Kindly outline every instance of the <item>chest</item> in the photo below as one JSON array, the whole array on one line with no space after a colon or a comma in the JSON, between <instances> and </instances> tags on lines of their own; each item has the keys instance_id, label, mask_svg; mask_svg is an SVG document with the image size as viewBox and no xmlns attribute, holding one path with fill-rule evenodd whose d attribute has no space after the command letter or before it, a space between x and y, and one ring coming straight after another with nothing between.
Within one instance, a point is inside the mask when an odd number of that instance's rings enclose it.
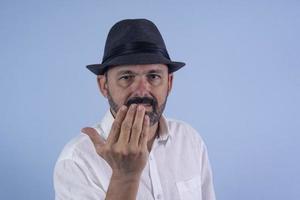
<instances>
[{"instance_id":1,"label":"chest","mask_svg":"<svg viewBox=\"0 0 300 200\"><path fill-rule=\"evenodd\" d=\"M194 199L201 200L201 168L200 155L197 155L197 152L192 149L188 149L174 148L171 150L167 148L157 146L150 154L149 159L147 164L144 170L142 175L137 199L154 200L166 200L170 199L175 200L180 200L182 199L187 200Z\"/></svg>"}]
</instances>

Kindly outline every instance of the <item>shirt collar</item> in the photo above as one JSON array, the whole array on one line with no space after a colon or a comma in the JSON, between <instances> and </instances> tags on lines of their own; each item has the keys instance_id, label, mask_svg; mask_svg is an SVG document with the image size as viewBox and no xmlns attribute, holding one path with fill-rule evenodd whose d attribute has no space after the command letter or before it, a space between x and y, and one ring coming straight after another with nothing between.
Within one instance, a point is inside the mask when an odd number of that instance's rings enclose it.
<instances>
[{"instance_id":1,"label":"shirt collar","mask_svg":"<svg viewBox=\"0 0 300 200\"><path fill-rule=\"evenodd\" d=\"M100 124L96 125L96 129L100 130L102 131L98 131L104 139L107 139L108 136L112 126L114 119L114 118L110 110L108 110L101 121ZM159 122L159 134L158 141L161 142L166 142L170 137L171 139L171 134L170 134L167 120L164 115L162 115Z\"/></svg>"}]
</instances>

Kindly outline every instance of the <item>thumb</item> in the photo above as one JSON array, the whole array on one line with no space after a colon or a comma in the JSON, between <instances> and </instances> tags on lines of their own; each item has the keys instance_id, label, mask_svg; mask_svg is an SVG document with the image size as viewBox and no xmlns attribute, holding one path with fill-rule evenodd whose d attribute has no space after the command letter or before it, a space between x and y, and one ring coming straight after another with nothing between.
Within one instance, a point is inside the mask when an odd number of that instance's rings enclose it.
<instances>
[{"instance_id":1,"label":"thumb","mask_svg":"<svg viewBox=\"0 0 300 200\"><path fill-rule=\"evenodd\" d=\"M103 140L95 129L90 127L86 127L81 129L81 132L89 136L94 145L97 151L97 148L101 148L105 143L104 140Z\"/></svg>"}]
</instances>

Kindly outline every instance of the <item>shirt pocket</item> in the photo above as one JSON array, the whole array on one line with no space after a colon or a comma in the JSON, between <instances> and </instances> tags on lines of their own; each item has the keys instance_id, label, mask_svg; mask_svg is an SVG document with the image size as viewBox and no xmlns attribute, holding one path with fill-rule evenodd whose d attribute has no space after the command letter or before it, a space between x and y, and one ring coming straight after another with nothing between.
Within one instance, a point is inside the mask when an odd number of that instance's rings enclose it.
<instances>
[{"instance_id":1,"label":"shirt pocket","mask_svg":"<svg viewBox=\"0 0 300 200\"><path fill-rule=\"evenodd\" d=\"M200 176L197 176L190 179L184 181L180 181L176 182L176 186L178 190L179 194L181 200L202 200L201 180Z\"/></svg>"}]
</instances>

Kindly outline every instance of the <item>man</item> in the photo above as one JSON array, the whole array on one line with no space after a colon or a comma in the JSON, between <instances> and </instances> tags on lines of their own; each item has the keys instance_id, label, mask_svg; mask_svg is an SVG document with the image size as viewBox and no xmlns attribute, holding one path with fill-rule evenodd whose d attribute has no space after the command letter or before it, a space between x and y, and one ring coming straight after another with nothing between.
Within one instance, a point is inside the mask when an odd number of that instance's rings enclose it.
<instances>
[{"instance_id":1,"label":"man","mask_svg":"<svg viewBox=\"0 0 300 200\"><path fill-rule=\"evenodd\" d=\"M97 75L97 81L101 92L108 100L110 109L104 117L101 123L97 124L94 128L88 127L82 129L82 134L67 144L61 154L56 164L54 174L54 184L57 200L65 199L114 200L131 200L135 199L144 200L188 200L192 199L199 200L215 200L211 170L205 145L198 133L191 127L185 123L179 121L167 119L162 115L173 83L173 73L185 65L184 63L171 61L163 40L157 28L151 21L144 19L131 19L118 22L111 29L107 38L102 64L87 65L88 69Z\"/></svg>"}]
</instances>

